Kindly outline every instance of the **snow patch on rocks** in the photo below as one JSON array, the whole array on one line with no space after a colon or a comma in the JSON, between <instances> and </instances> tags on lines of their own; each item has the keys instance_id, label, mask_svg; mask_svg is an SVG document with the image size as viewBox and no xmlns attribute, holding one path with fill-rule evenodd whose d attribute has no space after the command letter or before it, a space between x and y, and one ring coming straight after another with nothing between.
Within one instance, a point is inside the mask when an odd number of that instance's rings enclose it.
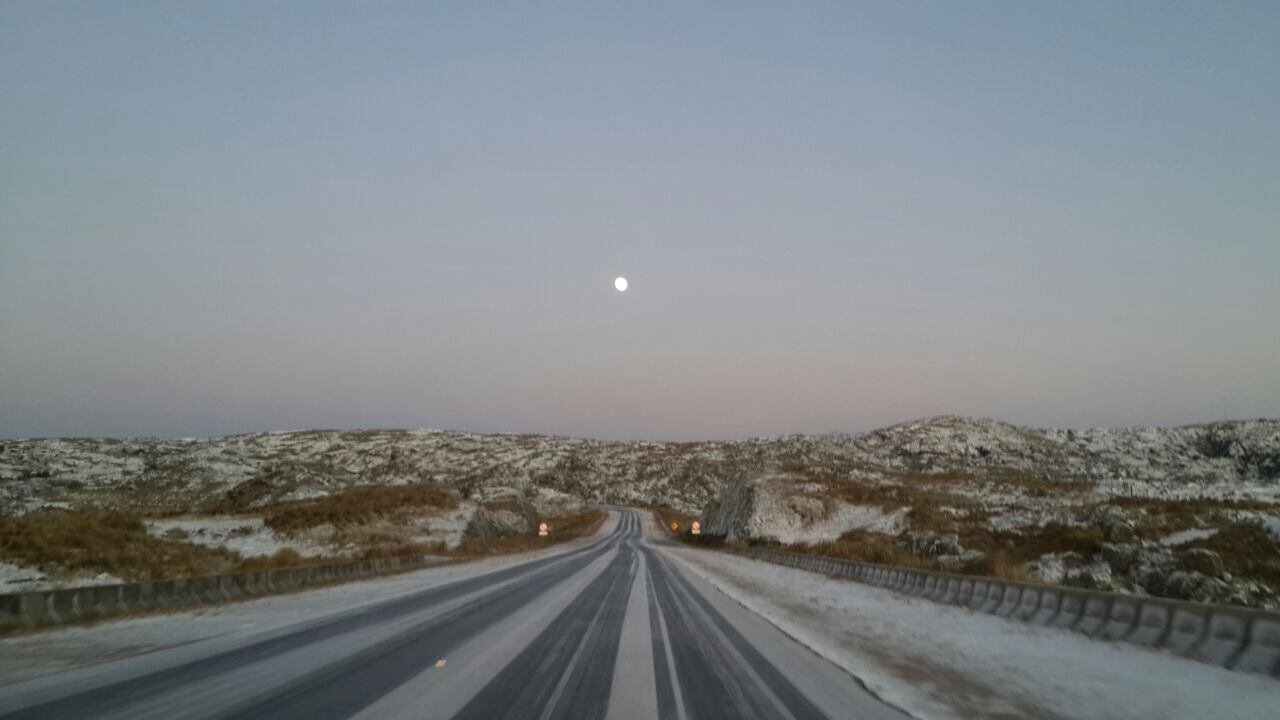
<instances>
[{"instance_id":1,"label":"snow patch on rocks","mask_svg":"<svg viewBox=\"0 0 1280 720\"><path fill-rule=\"evenodd\" d=\"M316 556L328 553L330 548L300 540L282 537L264 525L261 517L197 517L189 518L155 520L147 523L147 532L154 537L168 537L203 546L224 548L246 557L269 556L285 549L291 549L304 556Z\"/></svg>"},{"instance_id":2,"label":"snow patch on rocks","mask_svg":"<svg viewBox=\"0 0 1280 720\"><path fill-rule=\"evenodd\" d=\"M9 594L33 591L45 589L49 584L45 575L37 570L22 567L10 563L0 562L0 594Z\"/></svg>"},{"instance_id":3,"label":"snow patch on rocks","mask_svg":"<svg viewBox=\"0 0 1280 720\"><path fill-rule=\"evenodd\" d=\"M1218 531L1216 528L1195 528L1181 531L1173 533L1161 539L1160 544L1167 546L1174 546L1183 545L1198 540L1208 539L1216 535Z\"/></svg>"},{"instance_id":4,"label":"snow patch on rocks","mask_svg":"<svg viewBox=\"0 0 1280 720\"><path fill-rule=\"evenodd\" d=\"M878 507L852 504L830 497L821 485L799 481L784 473L773 473L743 482L729 489L704 515L705 532L710 535L724 535L730 540L749 538L768 539L787 544L812 544L831 541L850 531L859 531L896 534L902 529L908 508L903 508L887 513Z\"/></svg>"}]
</instances>

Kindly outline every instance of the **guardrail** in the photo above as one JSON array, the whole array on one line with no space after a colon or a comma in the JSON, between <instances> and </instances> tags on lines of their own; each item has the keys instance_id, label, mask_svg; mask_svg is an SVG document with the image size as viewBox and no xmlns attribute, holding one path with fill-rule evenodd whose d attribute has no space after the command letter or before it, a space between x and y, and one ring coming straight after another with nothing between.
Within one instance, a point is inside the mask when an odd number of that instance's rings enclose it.
<instances>
[{"instance_id":1,"label":"guardrail","mask_svg":"<svg viewBox=\"0 0 1280 720\"><path fill-rule=\"evenodd\" d=\"M1093 638L1124 642L1160 649L1225 668L1280 677L1280 613L1243 608L996 579L748 548L740 554L772 563L862 581L913 596L1042 626L1073 630Z\"/></svg>"},{"instance_id":2,"label":"guardrail","mask_svg":"<svg viewBox=\"0 0 1280 720\"><path fill-rule=\"evenodd\" d=\"M260 596L309 586L395 573L440 564L446 560L431 556L403 556L355 562L305 566L265 571L237 573L109 585L83 587L0 595L0 632L27 627L51 626L101 618L128 612L171 609Z\"/></svg>"}]
</instances>

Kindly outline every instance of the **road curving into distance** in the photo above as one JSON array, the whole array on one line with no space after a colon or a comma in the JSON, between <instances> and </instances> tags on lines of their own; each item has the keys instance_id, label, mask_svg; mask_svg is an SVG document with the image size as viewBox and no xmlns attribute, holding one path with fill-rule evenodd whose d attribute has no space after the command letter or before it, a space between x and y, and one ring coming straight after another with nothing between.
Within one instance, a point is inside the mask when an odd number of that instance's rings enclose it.
<instances>
[{"instance_id":1,"label":"road curving into distance","mask_svg":"<svg viewBox=\"0 0 1280 720\"><path fill-rule=\"evenodd\" d=\"M869 694L856 680L682 568L645 529L652 526L641 513L623 509L608 531L580 548L387 599L372 594L367 605L336 615L237 638L233 644L208 640L0 688L0 718L415 718L475 720L768 718L781 720L836 719L899 719L908 717Z\"/></svg>"}]
</instances>

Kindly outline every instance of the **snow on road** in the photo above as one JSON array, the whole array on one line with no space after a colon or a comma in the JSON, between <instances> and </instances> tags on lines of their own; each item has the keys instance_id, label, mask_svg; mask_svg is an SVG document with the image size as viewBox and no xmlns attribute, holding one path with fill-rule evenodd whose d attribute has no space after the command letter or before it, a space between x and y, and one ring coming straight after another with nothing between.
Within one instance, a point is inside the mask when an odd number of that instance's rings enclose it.
<instances>
[{"instance_id":1,"label":"snow on road","mask_svg":"<svg viewBox=\"0 0 1280 720\"><path fill-rule=\"evenodd\" d=\"M884 589L730 555L681 547L664 546L664 550L746 607L772 620L779 628L861 679L873 693L921 718L1005 718L1016 717L1186 720L1275 718L1280 707L1280 682L1262 676L1237 673L1135 646L1091 640L1068 631L1040 628L898 594Z\"/></svg>"},{"instance_id":2,"label":"snow on road","mask_svg":"<svg viewBox=\"0 0 1280 720\"><path fill-rule=\"evenodd\" d=\"M352 610L376 601L385 601L431 587L524 563L536 558L565 553L589 543L592 538L581 538L542 550L485 559L344 584L175 612L112 620L96 624L58 628L0 638L0 688L10 684L147 653L180 649L202 640L217 639L228 642L295 625L301 619L316 620ZM617 515L611 515L593 538L607 535L617 524Z\"/></svg>"}]
</instances>

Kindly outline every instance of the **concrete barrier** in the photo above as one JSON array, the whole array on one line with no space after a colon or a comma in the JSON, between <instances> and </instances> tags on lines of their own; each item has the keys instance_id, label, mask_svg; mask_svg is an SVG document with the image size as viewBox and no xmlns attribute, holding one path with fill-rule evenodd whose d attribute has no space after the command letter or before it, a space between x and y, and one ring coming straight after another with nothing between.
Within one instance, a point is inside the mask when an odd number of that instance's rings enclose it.
<instances>
[{"instance_id":1,"label":"concrete barrier","mask_svg":"<svg viewBox=\"0 0 1280 720\"><path fill-rule=\"evenodd\" d=\"M937 601L948 604L957 604L959 595L962 583L963 582L955 578L949 578L943 593L940 597L936 598Z\"/></svg>"},{"instance_id":2,"label":"concrete barrier","mask_svg":"<svg viewBox=\"0 0 1280 720\"><path fill-rule=\"evenodd\" d=\"M1280 677L1280 618L1270 618L1260 617L1254 619L1250 626L1248 639L1244 648L1231 666L1231 668L1248 672L1271 674Z\"/></svg>"},{"instance_id":3,"label":"concrete barrier","mask_svg":"<svg viewBox=\"0 0 1280 720\"><path fill-rule=\"evenodd\" d=\"M1216 665L1229 666L1244 649L1249 633L1249 620L1233 613L1217 612L1209 614L1205 636L1190 654L1193 658Z\"/></svg>"},{"instance_id":4,"label":"concrete barrier","mask_svg":"<svg viewBox=\"0 0 1280 720\"><path fill-rule=\"evenodd\" d=\"M224 576L224 587L232 592L238 598L253 596L255 593L251 592L249 585L249 574L233 574L235 575Z\"/></svg>"},{"instance_id":5,"label":"concrete barrier","mask_svg":"<svg viewBox=\"0 0 1280 720\"><path fill-rule=\"evenodd\" d=\"M931 591L933 584L936 584L936 579L923 575L919 575L912 573L907 573L904 582L902 590L905 594L913 596L919 596L926 593L926 585Z\"/></svg>"},{"instance_id":6,"label":"concrete barrier","mask_svg":"<svg viewBox=\"0 0 1280 720\"><path fill-rule=\"evenodd\" d=\"M143 596L141 583L133 583L120 586L120 605L121 609L146 609L149 605L149 597Z\"/></svg>"},{"instance_id":7,"label":"concrete barrier","mask_svg":"<svg viewBox=\"0 0 1280 720\"><path fill-rule=\"evenodd\" d=\"M1086 596L1083 615L1072 629L1092 637L1099 634L1105 628L1110 611L1110 607L1113 599L1096 593Z\"/></svg>"},{"instance_id":8,"label":"concrete barrier","mask_svg":"<svg viewBox=\"0 0 1280 720\"><path fill-rule=\"evenodd\" d=\"M409 556L398 558L252 572L64 589L0 595L0 632L18 628L50 626L98 618L133 611L173 609L198 604L250 598L314 584L365 577L440 564L439 558ZM838 561L828 561L826 565L833 574L845 570Z\"/></svg>"},{"instance_id":9,"label":"concrete barrier","mask_svg":"<svg viewBox=\"0 0 1280 720\"><path fill-rule=\"evenodd\" d=\"M1069 629L1100 640L1118 641L1157 648L1230 669L1280 677L1280 613L1159 598L1143 598L1121 594L877 565L853 561L823 559L823 567L833 567L831 574L842 575L911 595L1042 626ZM752 550L743 554L773 563L805 569L819 566L815 556Z\"/></svg>"},{"instance_id":10,"label":"concrete barrier","mask_svg":"<svg viewBox=\"0 0 1280 720\"><path fill-rule=\"evenodd\" d=\"M972 592L966 607L976 610L982 607L986 603L990 585L990 583L984 580L979 580L974 582Z\"/></svg>"},{"instance_id":11,"label":"concrete barrier","mask_svg":"<svg viewBox=\"0 0 1280 720\"><path fill-rule=\"evenodd\" d=\"M1208 629L1208 619L1207 614L1197 609L1184 607L1179 607L1174 609L1171 619L1169 631L1160 645L1178 654L1189 654L1201 641Z\"/></svg>"},{"instance_id":12,"label":"concrete barrier","mask_svg":"<svg viewBox=\"0 0 1280 720\"><path fill-rule=\"evenodd\" d=\"M1042 591L1040 588L1032 587L1024 588L1019 606L1015 610L1010 616L1018 620L1027 621L1036 613L1039 608L1040 598Z\"/></svg>"},{"instance_id":13,"label":"concrete barrier","mask_svg":"<svg viewBox=\"0 0 1280 720\"><path fill-rule=\"evenodd\" d=\"M995 614L1001 617L1010 617L1020 606L1023 587L1011 584L1004 587L1004 596L1002 602L995 611Z\"/></svg>"},{"instance_id":14,"label":"concrete barrier","mask_svg":"<svg viewBox=\"0 0 1280 720\"><path fill-rule=\"evenodd\" d=\"M1004 584L996 583L989 583L985 602L977 609L981 612L992 614L998 609L1003 601L1003 597L1005 590Z\"/></svg>"},{"instance_id":15,"label":"concrete barrier","mask_svg":"<svg viewBox=\"0 0 1280 720\"><path fill-rule=\"evenodd\" d=\"M175 599L182 598L186 593L204 603L216 603L225 599L222 595L217 585L216 577L204 576L189 579L185 593L175 593Z\"/></svg>"},{"instance_id":16,"label":"concrete barrier","mask_svg":"<svg viewBox=\"0 0 1280 720\"><path fill-rule=\"evenodd\" d=\"M1051 588L1042 588L1040 592L1040 596L1036 611L1029 619L1030 623L1040 626L1049 626L1059 614L1062 605L1063 593L1059 590Z\"/></svg>"},{"instance_id":17,"label":"concrete barrier","mask_svg":"<svg viewBox=\"0 0 1280 720\"><path fill-rule=\"evenodd\" d=\"M1113 598L1106 621L1100 629L1099 636L1104 639L1119 640L1126 638L1135 628L1139 616L1140 602L1137 598L1123 596Z\"/></svg>"},{"instance_id":18,"label":"concrete barrier","mask_svg":"<svg viewBox=\"0 0 1280 720\"><path fill-rule=\"evenodd\" d=\"M14 594L12 595L0 596L0 630L16 627L20 627L23 623L22 604L22 600L21 595Z\"/></svg>"},{"instance_id":19,"label":"concrete barrier","mask_svg":"<svg viewBox=\"0 0 1280 720\"><path fill-rule=\"evenodd\" d=\"M79 619L76 599L79 589L70 589L50 591L46 603L47 617L51 618L54 623L63 623L72 622Z\"/></svg>"},{"instance_id":20,"label":"concrete barrier","mask_svg":"<svg viewBox=\"0 0 1280 720\"><path fill-rule=\"evenodd\" d=\"M947 579L944 577L922 574L916 576L919 583L919 590L916 595L923 598L936 601L945 591Z\"/></svg>"},{"instance_id":21,"label":"concrete barrier","mask_svg":"<svg viewBox=\"0 0 1280 720\"><path fill-rule=\"evenodd\" d=\"M1058 612L1049 626L1053 627L1068 628L1074 627L1083 616L1086 597L1081 591L1063 591Z\"/></svg>"},{"instance_id":22,"label":"concrete barrier","mask_svg":"<svg viewBox=\"0 0 1280 720\"><path fill-rule=\"evenodd\" d=\"M108 615L122 611L121 597L123 585L110 585L93 588L92 593L93 613L99 615Z\"/></svg>"},{"instance_id":23,"label":"concrete barrier","mask_svg":"<svg viewBox=\"0 0 1280 720\"><path fill-rule=\"evenodd\" d=\"M1130 643L1146 646L1154 646L1160 644L1169 633L1173 608L1170 604L1146 598L1139 608L1137 621L1132 631L1124 639Z\"/></svg>"}]
</instances>

